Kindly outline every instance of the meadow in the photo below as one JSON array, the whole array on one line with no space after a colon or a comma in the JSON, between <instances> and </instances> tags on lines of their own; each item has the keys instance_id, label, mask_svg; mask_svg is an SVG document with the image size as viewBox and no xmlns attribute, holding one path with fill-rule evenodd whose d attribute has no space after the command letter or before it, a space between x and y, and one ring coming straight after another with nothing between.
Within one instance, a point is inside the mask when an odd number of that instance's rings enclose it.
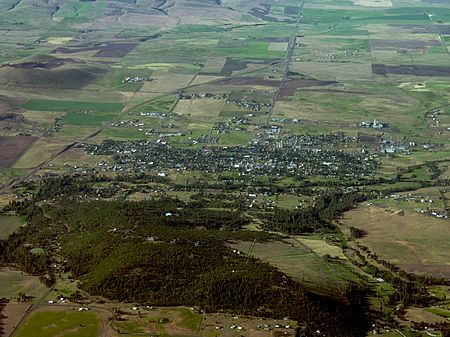
<instances>
[{"instance_id":1,"label":"meadow","mask_svg":"<svg viewBox=\"0 0 450 337\"><path fill-rule=\"evenodd\" d=\"M359 207L346 213L340 222L345 230L352 226L362 230L368 234L357 240L369 248L383 259L394 263L409 272L415 272L421 274L439 275L448 277L450 270L450 266L448 262L448 251L450 247L447 238L449 234L448 223L447 219L439 219L431 216L420 214L414 211L405 211L404 216L396 211L402 208L382 208L375 206L360 205Z\"/></svg>"},{"instance_id":2,"label":"meadow","mask_svg":"<svg viewBox=\"0 0 450 337\"><path fill-rule=\"evenodd\" d=\"M16 216L8 215L0 215L0 240L4 240L6 239L19 228L25 223L24 219L20 217Z\"/></svg>"},{"instance_id":3,"label":"meadow","mask_svg":"<svg viewBox=\"0 0 450 337\"><path fill-rule=\"evenodd\" d=\"M5 298L12 299L17 298L20 292L30 297L33 302L39 301L46 292L48 288L43 285L39 280L38 276L32 276L15 269L5 268L0 268L0 296Z\"/></svg>"},{"instance_id":4,"label":"meadow","mask_svg":"<svg viewBox=\"0 0 450 337\"><path fill-rule=\"evenodd\" d=\"M54 337L58 336L65 337L97 337L100 331L100 324L98 314L94 312L79 311L69 308L63 308L59 310L53 310L49 307L44 309L38 310L32 313L15 333L15 336L22 337Z\"/></svg>"},{"instance_id":5,"label":"meadow","mask_svg":"<svg viewBox=\"0 0 450 337\"><path fill-rule=\"evenodd\" d=\"M193 336L199 333L203 320L203 316L197 312L191 309L183 307L177 307L173 308L163 308L143 309L140 315L129 313L122 315L119 320L116 320L111 323L114 330L115 330L121 334L146 334L171 335L178 335Z\"/></svg>"},{"instance_id":6,"label":"meadow","mask_svg":"<svg viewBox=\"0 0 450 337\"><path fill-rule=\"evenodd\" d=\"M74 111L85 112L119 112L124 107L119 103L93 102L86 102L64 101L34 99L32 99L25 103L22 107L29 110L44 111L57 111L70 112Z\"/></svg>"},{"instance_id":7,"label":"meadow","mask_svg":"<svg viewBox=\"0 0 450 337\"><path fill-rule=\"evenodd\" d=\"M346 267L332 261L327 261L323 256L327 254L334 257L345 258L338 247L329 245L322 240L305 237L296 237L279 241L273 241L264 243L242 242L237 242L230 244L230 247L238 250L244 254L250 255L269 263L306 286L311 286L315 285L318 291L326 292L338 288L343 287L348 283L359 279L351 271L351 267Z\"/></svg>"}]
</instances>

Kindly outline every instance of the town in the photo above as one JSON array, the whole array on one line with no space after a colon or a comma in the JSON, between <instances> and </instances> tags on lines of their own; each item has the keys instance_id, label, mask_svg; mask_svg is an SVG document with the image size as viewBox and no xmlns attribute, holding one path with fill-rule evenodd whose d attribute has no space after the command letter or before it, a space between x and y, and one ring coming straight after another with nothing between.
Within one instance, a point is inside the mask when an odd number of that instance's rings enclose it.
<instances>
[{"instance_id":1,"label":"town","mask_svg":"<svg viewBox=\"0 0 450 337\"><path fill-rule=\"evenodd\" d=\"M376 155L370 154L357 154L344 151L345 144L357 142L355 138L347 137L342 133L314 136L307 135L289 136L276 139L255 140L246 146L227 147L225 146L205 147L201 149L181 148L172 146L166 142L134 141L122 141L106 140L101 145L85 144L81 145L89 155L113 155L113 164L101 166L101 171L124 171L145 172L149 170L197 170L212 173L229 172L236 172L242 175L270 175L276 177L294 176L299 177L317 176L336 177L350 177L370 176L374 174L379 165Z\"/></svg>"}]
</instances>

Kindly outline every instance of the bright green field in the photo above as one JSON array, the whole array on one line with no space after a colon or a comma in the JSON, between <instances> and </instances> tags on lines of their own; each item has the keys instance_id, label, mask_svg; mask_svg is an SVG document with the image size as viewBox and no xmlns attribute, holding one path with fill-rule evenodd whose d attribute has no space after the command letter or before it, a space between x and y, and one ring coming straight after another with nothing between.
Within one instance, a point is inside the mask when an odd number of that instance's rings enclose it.
<instances>
[{"instance_id":1,"label":"bright green field","mask_svg":"<svg viewBox=\"0 0 450 337\"><path fill-rule=\"evenodd\" d=\"M61 122L65 124L71 124L79 126L99 126L103 123L109 122L115 117L115 113L99 112L91 112L87 113L79 112L69 112L61 118Z\"/></svg>"},{"instance_id":2,"label":"bright green field","mask_svg":"<svg viewBox=\"0 0 450 337\"><path fill-rule=\"evenodd\" d=\"M46 111L79 111L102 112L117 112L122 110L123 105L119 103L108 103L86 102L67 101L59 100L51 100L35 99L31 99L25 103L22 107L29 110Z\"/></svg>"},{"instance_id":3,"label":"bright green field","mask_svg":"<svg viewBox=\"0 0 450 337\"><path fill-rule=\"evenodd\" d=\"M32 314L19 329L15 337L96 337L100 330L100 324L98 315L94 312L62 311L52 311L42 312L43 311Z\"/></svg>"},{"instance_id":4,"label":"bright green field","mask_svg":"<svg viewBox=\"0 0 450 337\"><path fill-rule=\"evenodd\" d=\"M199 331L200 327L202 323L203 319L202 315L198 314L187 308L175 308L177 309L173 309L178 312L181 318L181 320L180 325L185 328L195 331Z\"/></svg>"}]
</instances>

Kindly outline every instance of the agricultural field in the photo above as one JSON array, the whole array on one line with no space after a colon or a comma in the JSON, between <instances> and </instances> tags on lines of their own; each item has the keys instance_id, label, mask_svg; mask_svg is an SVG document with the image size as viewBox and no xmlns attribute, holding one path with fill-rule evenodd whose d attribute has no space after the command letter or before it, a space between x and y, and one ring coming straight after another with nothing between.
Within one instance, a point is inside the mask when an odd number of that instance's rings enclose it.
<instances>
[{"instance_id":1,"label":"agricultural field","mask_svg":"<svg viewBox=\"0 0 450 337\"><path fill-rule=\"evenodd\" d=\"M0 137L0 145L2 148L0 155L0 168L8 168L14 164L33 143L37 139L33 137L28 137L19 136L15 137Z\"/></svg>"},{"instance_id":2,"label":"agricultural field","mask_svg":"<svg viewBox=\"0 0 450 337\"><path fill-rule=\"evenodd\" d=\"M8 237L23 225L25 224L25 223L24 219L18 216L10 215L0 215L0 239L3 240L7 239Z\"/></svg>"},{"instance_id":3,"label":"agricultural field","mask_svg":"<svg viewBox=\"0 0 450 337\"><path fill-rule=\"evenodd\" d=\"M338 259L346 259L340 248L328 244L323 240L297 236L294 238L264 243L242 242L236 242L229 245L234 249L238 250L243 254L256 257L275 266L290 276L298 280L306 285L316 285L322 291L329 291L338 287L342 287L348 282L359 279L351 272L351 267L325 259L324 255L329 255Z\"/></svg>"},{"instance_id":4,"label":"agricultural field","mask_svg":"<svg viewBox=\"0 0 450 337\"><path fill-rule=\"evenodd\" d=\"M39 281L38 277L27 274L15 269L3 267L0 269L1 281L1 290L0 295L2 298L6 298L14 300L18 297L19 293L22 293L29 297L33 301L39 301L46 292L47 288Z\"/></svg>"},{"instance_id":5,"label":"agricultural field","mask_svg":"<svg viewBox=\"0 0 450 337\"><path fill-rule=\"evenodd\" d=\"M73 308L68 310L64 308L53 309L50 307L34 311L25 321L20 327L15 334L16 336L21 337L35 336L38 337L66 336L68 337L73 336L94 337L98 336L101 329L101 324L97 313L90 311L77 311Z\"/></svg>"},{"instance_id":6,"label":"agricultural field","mask_svg":"<svg viewBox=\"0 0 450 337\"><path fill-rule=\"evenodd\" d=\"M374 204L373 206L361 205L357 208L346 213L340 222L344 228L357 227L366 234L357 241L368 247L383 259L394 263L407 271L424 275L431 275L448 277L450 270L448 255L449 247L447 238L449 234L448 220L392 207L384 208Z\"/></svg>"},{"instance_id":7,"label":"agricultural field","mask_svg":"<svg viewBox=\"0 0 450 337\"><path fill-rule=\"evenodd\" d=\"M120 334L130 335L134 334L138 334L179 335L189 336L198 335L203 322L203 316L200 314L188 308L181 307L179 308L158 308L144 309L138 308L140 315L132 312L128 312L123 314L111 323L113 328Z\"/></svg>"},{"instance_id":8,"label":"agricultural field","mask_svg":"<svg viewBox=\"0 0 450 337\"><path fill-rule=\"evenodd\" d=\"M286 336L295 336L295 330L297 322L290 320L277 320L247 316L238 316L220 313L200 313L197 308L175 307L131 307L122 303L119 307L99 305L86 311L78 311L78 307L71 305L45 305L26 317L25 321L14 335L19 337L36 336L81 336L85 337L108 336L114 337L119 336L128 336L132 337L150 334L173 336L218 336L228 337L235 336L238 331L241 335L251 337L256 336L267 337L272 336L272 332L282 333ZM113 312L119 310L120 314L113 315ZM262 326L271 326L270 331ZM276 324L277 328L273 328Z\"/></svg>"}]
</instances>

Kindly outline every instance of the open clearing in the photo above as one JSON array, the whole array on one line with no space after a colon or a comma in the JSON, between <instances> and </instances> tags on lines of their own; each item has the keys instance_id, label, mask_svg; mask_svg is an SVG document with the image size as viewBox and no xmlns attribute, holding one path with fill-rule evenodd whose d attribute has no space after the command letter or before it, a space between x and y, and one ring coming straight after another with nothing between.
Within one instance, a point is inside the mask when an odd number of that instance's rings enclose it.
<instances>
[{"instance_id":1,"label":"open clearing","mask_svg":"<svg viewBox=\"0 0 450 337\"><path fill-rule=\"evenodd\" d=\"M14 336L21 337L97 337L100 331L100 323L98 314L92 311L71 311L54 309L46 308L45 309L37 310L31 314L23 324L19 328Z\"/></svg>"},{"instance_id":2,"label":"open clearing","mask_svg":"<svg viewBox=\"0 0 450 337\"><path fill-rule=\"evenodd\" d=\"M157 308L149 310L145 309L139 309L140 314L135 311L124 311L125 313L121 315L119 320L113 320L112 327L120 334L146 334L167 335L171 336L175 335L190 336L198 335L203 319L202 315L190 309L182 307L176 308Z\"/></svg>"},{"instance_id":3,"label":"open clearing","mask_svg":"<svg viewBox=\"0 0 450 337\"><path fill-rule=\"evenodd\" d=\"M38 300L44 295L47 290L47 288L40 282L38 277L27 274L17 270L4 267L5 268L0 268L0 297L8 298L9 299L16 298L20 292L34 299Z\"/></svg>"},{"instance_id":4,"label":"open clearing","mask_svg":"<svg viewBox=\"0 0 450 337\"><path fill-rule=\"evenodd\" d=\"M16 216L4 215L0 215L0 240L4 240L8 238L11 234L21 227L24 223L24 222L23 218Z\"/></svg>"},{"instance_id":5,"label":"open clearing","mask_svg":"<svg viewBox=\"0 0 450 337\"><path fill-rule=\"evenodd\" d=\"M14 165L14 168L33 168L40 164L45 160L50 158L54 154L62 150L67 144L64 140L53 140L38 140Z\"/></svg>"},{"instance_id":6,"label":"open clearing","mask_svg":"<svg viewBox=\"0 0 450 337\"><path fill-rule=\"evenodd\" d=\"M341 259L347 259L343 252L341 248L337 246L329 244L324 240L319 238L302 236L296 236L295 239L301 242L315 253L320 256L328 255Z\"/></svg>"},{"instance_id":7,"label":"open clearing","mask_svg":"<svg viewBox=\"0 0 450 337\"><path fill-rule=\"evenodd\" d=\"M18 325L26 313L31 307L31 303L17 303L11 302L6 305L6 307L3 313L6 318L4 322L4 336L8 337Z\"/></svg>"},{"instance_id":8,"label":"open clearing","mask_svg":"<svg viewBox=\"0 0 450 337\"><path fill-rule=\"evenodd\" d=\"M346 213L341 221L345 228L352 226L364 231L368 234L357 241L367 246L382 258L400 266L407 271L438 276L450 277L450 262L447 255L450 250L450 243L448 239L450 232L449 222L445 219L438 219L433 217L412 212L406 212L403 216L391 209L386 209L375 206L360 205L359 207Z\"/></svg>"},{"instance_id":9,"label":"open clearing","mask_svg":"<svg viewBox=\"0 0 450 337\"><path fill-rule=\"evenodd\" d=\"M234 249L240 250L243 254L249 254L275 266L288 275L298 280L306 285L310 284L314 284L324 290L331 289L345 285L350 280L355 280L354 276L344 267L339 264L329 263L310 248L302 243L304 240L320 253L326 252L332 256L337 255L342 255L342 250L340 254L334 249L339 247L328 246L325 242L321 243L317 240L313 240L303 237L292 239L285 239L282 241L274 241L263 243L257 243L240 241L229 245Z\"/></svg>"},{"instance_id":10,"label":"open clearing","mask_svg":"<svg viewBox=\"0 0 450 337\"><path fill-rule=\"evenodd\" d=\"M428 324L444 323L448 321L444 318L427 311L425 309L421 308L409 308L404 316L409 320L420 323L420 322L424 322Z\"/></svg>"},{"instance_id":11,"label":"open clearing","mask_svg":"<svg viewBox=\"0 0 450 337\"><path fill-rule=\"evenodd\" d=\"M189 115L199 117L207 117L218 116L221 110L225 103L225 100L219 100L211 99L207 100L203 99L192 99L188 100L179 100L174 110L174 112L184 115Z\"/></svg>"}]
</instances>

